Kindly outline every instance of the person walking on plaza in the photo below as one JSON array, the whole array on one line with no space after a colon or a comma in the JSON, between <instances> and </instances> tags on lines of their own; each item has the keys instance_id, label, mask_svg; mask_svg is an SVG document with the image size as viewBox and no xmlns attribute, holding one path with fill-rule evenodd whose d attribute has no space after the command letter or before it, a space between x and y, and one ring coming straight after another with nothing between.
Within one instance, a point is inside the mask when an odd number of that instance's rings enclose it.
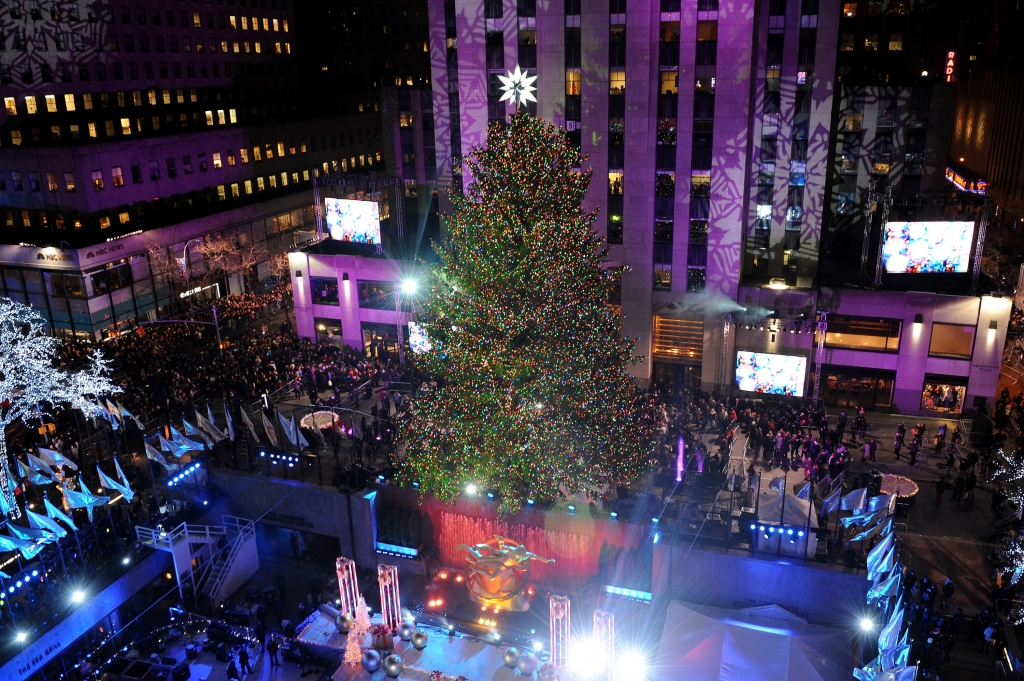
<instances>
[{"instance_id":1,"label":"person walking on plaza","mask_svg":"<svg viewBox=\"0 0 1024 681\"><path fill-rule=\"evenodd\" d=\"M947 579L943 585L942 589L943 603L943 610L948 609L956 590L956 586L951 577L947 577Z\"/></svg>"},{"instance_id":2,"label":"person walking on plaza","mask_svg":"<svg viewBox=\"0 0 1024 681\"><path fill-rule=\"evenodd\" d=\"M266 647L270 660L271 667L281 666L276 657L276 654L279 648L279 644L275 638L272 638Z\"/></svg>"},{"instance_id":3,"label":"person walking on plaza","mask_svg":"<svg viewBox=\"0 0 1024 681\"><path fill-rule=\"evenodd\" d=\"M936 493L935 506L941 506L942 500L943 495L946 490L947 486L947 481L946 476L942 476L936 484Z\"/></svg>"},{"instance_id":4,"label":"person walking on plaza","mask_svg":"<svg viewBox=\"0 0 1024 681\"><path fill-rule=\"evenodd\" d=\"M898 462L900 459L900 452L902 448L904 441L904 435L897 429L894 439L894 448L895 458Z\"/></svg>"},{"instance_id":5,"label":"person walking on plaza","mask_svg":"<svg viewBox=\"0 0 1024 681\"><path fill-rule=\"evenodd\" d=\"M241 673L246 674L251 673L252 670L249 664L249 654L247 648L243 645L239 651L238 656L238 662L241 669Z\"/></svg>"}]
</instances>

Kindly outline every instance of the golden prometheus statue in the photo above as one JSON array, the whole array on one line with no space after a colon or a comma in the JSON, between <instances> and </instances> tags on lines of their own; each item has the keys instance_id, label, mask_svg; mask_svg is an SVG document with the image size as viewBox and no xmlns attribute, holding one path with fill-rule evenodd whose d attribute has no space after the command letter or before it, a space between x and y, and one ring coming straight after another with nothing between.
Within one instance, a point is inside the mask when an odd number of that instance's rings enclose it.
<instances>
[{"instance_id":1,"label":"golden prometheus statue","mask_svg":"<svg viewBox=\"0 0 1024 681\"><path fill-rule=\"evenodd\" d=\"M485 542L471 546L459 545L457 549L467 551L468 588L472 597L478 602L490 608L512 611L527 611L530 606L527 589L531 559L553 564L554 559L546 559L529 551L521 543L496 535Z\"/></svg>"}]
</instances>

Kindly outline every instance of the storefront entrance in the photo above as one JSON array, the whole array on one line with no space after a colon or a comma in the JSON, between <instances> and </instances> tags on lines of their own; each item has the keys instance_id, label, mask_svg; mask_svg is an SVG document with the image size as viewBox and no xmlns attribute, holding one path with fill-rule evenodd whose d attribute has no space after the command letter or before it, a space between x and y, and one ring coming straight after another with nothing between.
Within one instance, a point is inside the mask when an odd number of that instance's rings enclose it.
<instances>
[{"instance_id":1,"label":"storefront entrance","mask_svg":"<svg viewBox=\"0 0 1024 681\"><path fill-rule=\"evenodd\" d=\"M679 389L686 389L692 393L701 388L701 366L676 363L660 362L654 361L652 368L652 384L664 391L673 392Z\"/></svg>"},{"instance_id":2,"label":"storefront entrance","mask_svg":"<svg viewBox=\"0 0 1024 681\"><path fill-rule=\"evenodd\" d=\"M889 410L892 405L893 384L896 372L882 372L851 368L828 367L824 366L822 379L825 406L843 409L857 409L862 406L867 410Z\"/></svg>"}]
</instances>

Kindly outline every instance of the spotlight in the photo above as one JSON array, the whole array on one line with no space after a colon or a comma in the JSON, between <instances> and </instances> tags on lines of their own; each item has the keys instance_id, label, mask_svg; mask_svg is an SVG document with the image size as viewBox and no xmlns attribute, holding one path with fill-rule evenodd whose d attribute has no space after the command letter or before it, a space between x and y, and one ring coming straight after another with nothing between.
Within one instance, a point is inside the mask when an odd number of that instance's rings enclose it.
<instances>
[{"instance_id":1,"label":"spotlight","mask_svg":"<svg viewBox=\"0 0 1024 681\"><path fill-rule=\"evenodd\" d=\"M26 641L27 637L27 633L23 632L18 632L16 636L16 640L19 642L23 642Z\"/></svg>"},{"instance_id":2,"label":"spotlight","mask_svg":"<svg viewBox=\"0 0 1024 681\"><path fill-rule=\"evenodd\" d=\"M532 646L535 651L539 652L543 650L543 643L539 641L535 641Z\"/></svg>"},{"instance_id":3,"label":"spotlight","mask_svg":"<svg viewBox=\"0 0 1024 681\"><path fill-rule=\"evenodd\" d=\"M535 502L535 500L533 499L529 499L528 498L527 503L530 506L534 506Z\"/></svg>"},{"instance_id":4,"label":"spotlight","mask_svg":"<svg viewBox=\"0 0 1024 681\"><path fill-rule=\"evenodd\" d=\"M473 483L468 483L465 488L466 493L469 495L477 495L478 491L477 485Z\"/></svg>"},{"instance_id":5,"label":"spotlight","mask_svg":"<svg viewBox=\"0 0 1024 681\"><path fill-rule=\"evenodd\" d=\"M874 621L867 617L863 617L860 622L860 626L861 630L865 632L869 632L873 631L874 627Z\"/></svg>"},{"instance_id":6,"label":"spotlight","mask_svg":"<svg viewBox=\"0 0 1024 681\"><path fill-rule=\"evenodd\" d=\"M488 491L487 496L489 499L493 499L494 498L494 494L493 492L489 492Z\"/></svg>"},{"instance_id":7,"label":"spotlight","mask_svg":"<svg viewBox=\"0 0 1024 681\"><path fill-rule=\"evenodd\" d=\"M755 524L751 524L750 527L751 530L755 530L756 529L756 525Z\"/></svg>"},{"instance_id":8,"label":"spotlight","mask_svg":"<svg viewBox=\"0 0 1024 681\"><path fill-rule=\"evenodd\" d=\"M72 601L75 603L82 603L85 599L85 593L80 590L75 590L72 595Z\"/></svg>"},{"instance_id":9,"label":"spotlight","mask_svg":"<svg viewBox=\"0 0 1024 681\"><path fill-rule=\"evenodd\" d=\"M613 510L610 514L610 517L613 518L613 519L618 517L618 513L614 511Z\"/></svg>"},{"instance_id":10,"label":"spotlight","mask_svg":"<svg viewBox=\"0 0 1024 681\"><path fill-rule=\"evenodd\" d=\"M606 672L606 655L604 647L599 641L591 637L583 637L572 640L568 650L568 665L578 679L597 679L603 677Z\"/></svg>"},{"instance_id":11,"label":"spotlight","mask_svg":"<svg viewBox=\"0 0 1024 681\"><path fill-rule=\"evenodd\" d=\"M619 654L616 663L616 668L613 678L628 678L634 681L644 681L648 678L647 659L640 651L628 650Z\"/></svg>"},{"instance_id":12,"label":"spotlight","mask_svg":"<svg viewBox=\"0 0 1024 681\"><path fill-rule=\"evenodd\" d=\"M126 557L122 559L122 564L124 565L128 565L130 562L130 558L128 557Z\"/></svg>"},{"instance_id":13,"label":"spotlight","mask_svg":"<svg viewBox=\"0 0 1024 681\"><path fill-rule=\"evenodd\" d=\"M802 531L798 531L798 533L797 533L799 537L803 537L804 535L804 531L800 530Z\"/></svg>"},{"instance_id":14,"label":"spotlight","mask_svg":"<svg viewBox=\"0 0 1024 681\"><path fill-rule=\"evenodd\" d=\"M401 292L405 294L410 295L415 294L418 288L418 282L414 279L405 279L401 284Z\"/></svg>"},{"instance_id":15,"label":"spotlight","mask_svg":"<svg viewBox=\"0 0 1024 681\"><path fill-rule=\"evenodd\" d=\"M32 576L38 576L38 570L33 570L32 572Z\"/></svg>"}]
</instances>

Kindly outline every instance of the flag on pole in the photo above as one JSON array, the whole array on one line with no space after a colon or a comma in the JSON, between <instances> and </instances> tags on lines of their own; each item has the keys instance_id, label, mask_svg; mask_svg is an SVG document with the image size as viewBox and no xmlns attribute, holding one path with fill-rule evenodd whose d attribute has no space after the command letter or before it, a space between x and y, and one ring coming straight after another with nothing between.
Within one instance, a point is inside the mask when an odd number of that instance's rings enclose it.
<instances>
[{"instance_id":1,"label":"flag on pole","mask_svg":"<svg viewBox=\"0 0 1024 681\"><path fill-rule=\"evenodd\" d=\"M877 535L882 531L884 524L882 523L878 523L860 532L856 535L847 539L847 542L862 541L869 539Z\"/></svg>"},{"instance_id":2,"label":"flag on pole","mask_svg":"<svg viewBox=\"0 0 1024 681\"><path fill-rule=\"evenodd\" d=\"M885 514L885 510L873 513L857 515L841 518L841 521L844 527L848 528L852 526L862 526L867 527L881 520Z\"/></svg>"},{"instance_id":3,"label":"flag on pole","mask_svg":"<svg viewBox=\"0 0 1024 681\"><path fill-rule=\"evenodd\" d=\"M8 522L7 526L12 535L20 539L31 541L38 541L44 544L52 542L57 538L54 533L46 529L26 528Z\"/></svg>"},{"instance_id":4,"label":"flag on pole","mask_svg":"<svg viewBox=\"0 0 1024 681\"><path fill-rule=\"evenodd\" d=\"M872 512L879 510L884 509L889 513L893 512L896 499L896 494L886 494L872 497L868 500L867 511Z\"/></svg>"},{"instance_id":5,"label":"flag on pole","mask_svg":"<svg viewBox=\"0 0 1024 681\"><path fill-rule=\"evenodd\" d=\"M840 510L847 510L857 512L861 511L865 507L867 488L861 488L853 491L841 499L840 506Z\"/></svg>"},{"instance_id":6,"label":"flag on pole","mask_svg":"<svg viewBox=\"0 0 1024 681\"><path fill-rule=\"evenodd\" d=\"M117 430L121 422L121 417L120 413L114 405L113 405L108 398L105 402L106 410L108 414L108 418L113 430Z\"/></svg>"},{"instance_id":7,"label":"flag on pole","mask_svg":"<svg viewBox=\"0 0 1024 681\"><path fill-rule=\"evenodd\" d=\"M71 518L61 510L54 506L49 500L50 499L44 497L44 501L48 517L62 521L74 531L77 532L78 530Z\"/></svg>"},{"instance_id":8,"label":"flag on pole","mask_svg":"<svg viewBox=\"0 0 1024 681\"><path fill-rule=\"evenodd\" d=\"M902 572L896 571L892 576L869 589L867 596L867 602L869 606L874 607L876 602L884 598L888 598L900 591L900 584L902 580Z\"/></svg>"},{"instance_id":9,"label":"flag on pole","mask_svg":"<svg viewBox=\"0 0 1024 681\"><path fill-rule=\"evenodd\" d=\"M903 608L899 607L894 612L889 622L879 634L878 644L879 650L887 650L897 646L903 622L904 612Z\"/></svg>"},{"instance_id":10,"label":"flag on pole","mask_svg":"<svg viewBox=\"0 0 1024 681\"><path fill-rule=\"evenodd\" d=\"M215 424L216 422L210 406L209 402L207 402L207 419L210 424L214 426L214 429L221 433L218 439L223 439L224 433L220 431L216 428Z\"/></svg>"},{"instance_id":11,"label":"flag on pole","mask_svg":"<svg viewBox=\"0 0 1024 681\"><path fill-rule=\"evenodd\" d=\"M0 535L0 551L20 551L26 560L30 560L36 556L42 549L44 544L21 539L15 536L10 536Z\"/></svg>"},{"instance_id":12,"label":"flag on pole","mask_svg":"<svg viewBox=\"0 0 1024 681\"><path fill-rule=\"evenodd\" d=\"M879 575L884 571L879 569L882 564L886 554L893 545L894 535L889 535L875 546L869 553L866 560L869 581L875 579L875 576Z\"/></svg>"},{"instance_id":13,"label":"flag on pole","mask_svg":"<svg viewBox=\"0 0 1024 681\"><path fill-rule=\"evenodd\" d=\"M183 418L182 420L185 432L185 433L191 437L198 437L208 448L213 449L213 441L205 432L198 427L192 424Z\"/></svg>"},{"instance_id":14,"label":"flag on pole","mask_svg":"<svg viewBox=\"0 0 1024 681\"><path fill-rule=\"evenodd\" d=\"M838 509L841 501L842 487L838 487L823 500L823 514L827 514Z\"/></svg>"},{"instance_id":15,"label":"flag on pole","mask_svg":"<svg viewBox=\"0 0 1024 681\"><path fill-rule=\"evenodd\" d=\"M266 435L269 441L276 447L278 446L277 438L273 426L265 414L261 409L261 414Z\"/></svg>"},{"instance_id":16,"label":"flag on pole","mask_svg":"<svg viewBox=\"0 0 1024 681\"><path fill-rule=\"evenodd\" d=\"M31 467L35 470L51 478L53 477L53 471L49 464L28 452L26 452L26 456Z\"/></svg>"},{"instance_id":17,"label":"flag on pole","mask_svg":"<svg viewBox=\"0 0 1024 681\"><path fill-rule=\"evenodd\" d=\"M227 429L228 436L231 441L235 441L236 436L234 430L230 411L226 402L223 405L224 414L226 419Z\"/></svg>"},{"instance_id":18,"label":"flag on pole","mask_svg":"<svg viewBox=\"0 0 1024 681\"><path fill-rule=\"evenodd\" d=\"M309 444L301 432L300 428L296 423L295 417L293 412L290 424L292 430L296 436L296 444L300 452L304 449L309 448ZM313 421L315 428L315 415Z\"/></svg>"},{"instance_id":19,"label":"flag on pole","mask_svg":"<svg viewBox=\"0 0 1024 681\"><path fill-rule=\"evenodd\" d=\"M880 673L879 671L880 667L879 659L877 657L863 667L853 669L853 677L858 681L875 681Z\"/></svg>"},{"instance_id":20,"label":"flag on pole","mask_svg":"<svg viewBox=\"0 0 1024 681\"><path fill-rule=\"evenodd\" d=\"M172 436L172 440L182 451L203 451L204 445L184 437L183 435L172 426L168 426Z\"/></svg>"},{"instance_id":21,"label":"flag on pole","mask_svg":"<svg viewBox=\"0 0 1024 681\"><path fill-rule=\"evenodd\" d=\"M133 494L130 489L120 483L115 481L106 474L97 466L97 471L101 486L106 489L119 492L124 496L126 500L130 501Z\"/></svg>"},{"instance_id":22,"label":"flag on pole","mask_svg":"<svg viewBox=\"0 0 1024 681\"><path fill-rule=\"evenodd\" d=\"M257 434L253 423L247 414L244 408L240 407L240 413L243 421L246 425L255 443L260 443L260 439Z\"/></svg>"},{"instance_id":23,"label":"flag on pole","mask_svg":"<svg viewBox=\"0 0 1024 681\"><path fill-rule=\"evenodd\" d=\"M174 464L168 463L159 450L158 450L146 441L145 446L146 457L164 467L167 472L172 472L178 469L178 465Z\"/></svg>"},{"instance_id":24,"label":"flag on pole","mask_svg":"<svg viewBox=\"0 0 1024 681\"><path fill-rule=\"evenodd\" d=\"M121 417L126 417L132 420L136 425L140 431L144 431L143 424L128 410L122 405L119 401L115 400L115 404Z\"/></svg>"},{"instance_id":25,"label":"flag on pole","mask_svg":"<svg viewBox=\"0 0 1024 681\"><path fill-rule=\"evenodd\" d=\"M72 461L55 450L38 447L39 457L48 464L54 467L66 466L74 470L78 470L77 465Z\"/></svg>"},{"instance_id":26,"label":"flag on pole","mask_svg":"<svg viewBox=\"0 0 1024 681\"><path fill-rule=\"evenodd\" d=\"M777 492L781 497L784 493L785 483L785 476L778 476L769 481L769 488Z\"/></svg>"},{"instance_id":27,"label":"flag on pole","mask_svg":"<svg viewBox=\"0 0 1024 681\"><path fill-rule=\"evenodd\" d=\"M292 423L285 419L281 413L278 413L278 417L285 435L292 446L297 446L295 430Z\"/></svg>"},{"instance_id":28,"label":"flag on pole","mask_svg":"<svg viewBox=\"0 0 1024 681\"><path fill-rule=\"evenodd\" d=\"M808 500L810 497L812 486L809 481L805 481L805 482L798 485L793 489L797 498L804 500Z\"/></svg>"},{"instance_id":29,"label":"flag on pole","mask_svg":"<svg viewBox=\"0 0 1024 681\"><path fill-rule=\"evenodd\" d=\"M44 485L51 484L55 482L52 478L42 473L40 473L26 467L20 459L15 458L19 478L25 480L35 485ZM5 513L11 512L8 505ZM0 498L5 496L0 492Z\"/></svg>"},{"instance_id":30,"label":"flag on pole","mask_svg":"<svg viewBox=\"0 0 1024 681\"><path fill-rule=\"evenodd\" d=\"M87 512L91 523L92 520L94 507L104 505L110 500L105 496L95 496L86 490L84 484L82 486L84 491L80 492L61 488L61 490L64 495L66 503L69 508L84 508Z\"/></svg>"},{"instance_id":31,"label":"flag on pole","mask_svg":"<svg viewBox=\"0 0 1024 681\"><path fill-rule=\"evenodd\" d=\"M131 502L134 496L134 492L132 491L129 483L119 463L118 457L114 457L114 465L120 481L126 491L123 491L125 498L128 502Z\"/></svg>"},{"instance_id":32,"label":"flag on pole","mask_svg":"<svg viewBox=\"0 0 1024 681\"><path fill-rule=\"evenodd\" d=\"M26 509L26 514L30 524L33 528L49 530L61 538L65 537L68 532L61 526L51 518L34 513L30 510Z\"/></svg>"},{"instance_id":33,"label":"flag on pole","mask_svg":"<svg viewBox=\"0 0 1024 681\"><path fill-rule=\"evenodd\" d=\"M225 439L225 434L216 427L214 423L202 415L197 410L196 414L199 427L207 433L215 441L219 441Z\"/></svg>"}]
</instances>

